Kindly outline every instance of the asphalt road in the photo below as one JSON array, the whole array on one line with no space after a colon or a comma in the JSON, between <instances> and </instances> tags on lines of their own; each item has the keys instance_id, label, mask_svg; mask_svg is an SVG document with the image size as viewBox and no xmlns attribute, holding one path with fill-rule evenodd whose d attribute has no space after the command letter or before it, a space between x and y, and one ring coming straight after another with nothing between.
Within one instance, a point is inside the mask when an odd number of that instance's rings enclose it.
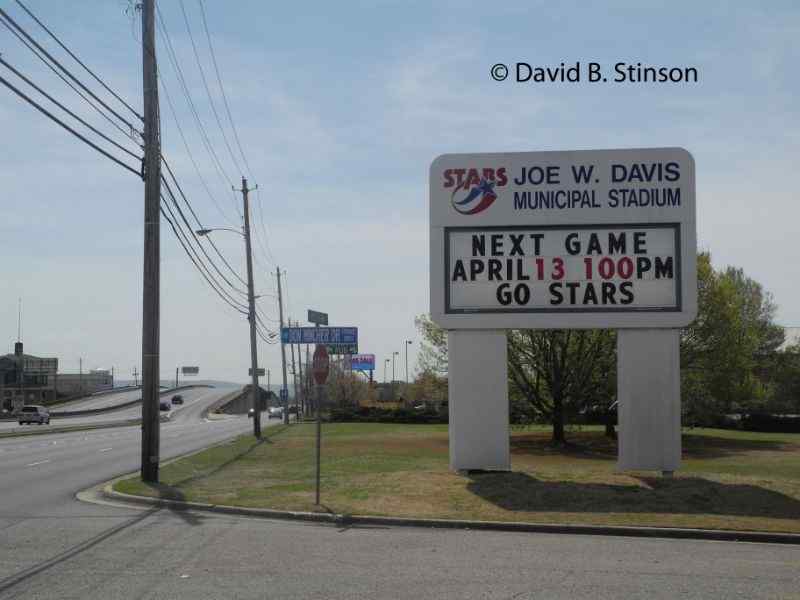
<instances>
[{"instance_id":1,"label":"asphalt road","mask_svg":"<svg viewBox=\"0 0 800 600\"><path fill-rule=\"evenodd\" d=\"M1 433L16 431L26 432L31 429L36 430L45 430L49 427L57 427L63 425L95 424L141 418L141 405L137 404L126 408L97 414L65 417L51 416L50 425L19 425L17 421L0 421L0 429ZM84 410L110 407L141 398L141 390L135 390L106 395L96 398L83 400L51 408L54 412L70 410L71 411ZM199 398L204 398L210 388L193 388L176 392L182 395L187 406ZM237 388L232 386L224 388L213 388L228 393ZM168 415L172 412L165 411L161 414ZM178 411L182 408L178 405L174 408ZM169 400L172 394L163 397Z\"/></svg>"},{"instance_id":2,"label":"asphalt road","mask_svg":"<svg viewBox=\"0 0 800 600\"><path fill-rule=\"evenodd\" d=\"M370 598L451 598L455 599L546 598L800 598L800 546L560 535L365 527L338 527L169 510L156 510L85 503L74 499L77 491L139 467L139 427L123 428L0 440L0 598L128 599L133 598ZM201 417L204 408L227 390L203 390L203 395L175 413L173 421L162 426L162 456L180 454L250 429L246 416L208 422Z\"/></svg>"}]
</instances>

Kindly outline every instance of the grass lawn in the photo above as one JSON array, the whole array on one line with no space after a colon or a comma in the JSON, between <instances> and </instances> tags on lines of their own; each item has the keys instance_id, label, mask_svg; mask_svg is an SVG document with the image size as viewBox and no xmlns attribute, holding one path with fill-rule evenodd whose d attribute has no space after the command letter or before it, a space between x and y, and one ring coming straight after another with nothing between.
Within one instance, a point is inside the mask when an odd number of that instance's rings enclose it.
<instances>
[{"instance_id":1,"label":"grass lawn","mask_svg":"<svg viewBox=\"0 0 800 600\"><path fill-rule=\"evenodd\" d=\"M682 468L671 481L653 473L615 472L616 444L594 426L570 431L567 438L576 445L568 450L550 448L548 428L514 430L511 443L512 473L455 474L448 471L447 425L327 424L323 426L322 507L314 506L314 424L271 427L261 444L249 435L177 461L160 469L162 485L150 487L135 478L116 483L115 489L123 492L218 504L308 511L321 510L338 513L533 522L684 527L792 532L800 533L800 434L769 434L702 429L685 430L683 440L684 458Z\"/></svg>"}]
</instances>

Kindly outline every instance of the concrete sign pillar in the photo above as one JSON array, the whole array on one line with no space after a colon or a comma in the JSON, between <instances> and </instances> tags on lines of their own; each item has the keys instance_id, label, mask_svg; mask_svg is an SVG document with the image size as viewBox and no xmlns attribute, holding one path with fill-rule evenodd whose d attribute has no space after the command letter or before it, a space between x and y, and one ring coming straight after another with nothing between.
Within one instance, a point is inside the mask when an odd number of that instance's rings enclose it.
<instances>
[{"instance_id":1,"label":"concrete sign pillar","mask_svg":"<svg viewBox=\"0 0 800 600\"><path fill-rule=\"evenodd\" d=\"M618 430L618 458L617 469L622 470L659 470L668 474L680 467L681 451L680 363L679 356L679 329L644 329L618 330L617 346Z\"/></svg>"},{"instance_id":2,"label":"concrete sign pillar","mask_svg":"<svg viewBox=\"0 0 800 600\"><path fill-rule=\"evenodd\" d=\"M448 332L449 418L449 444L450 466L451 470L510 470L509 438L510 434L507 371L507 344L505 331L491 330L453 330Z\"/></svg>"}]
</instances>

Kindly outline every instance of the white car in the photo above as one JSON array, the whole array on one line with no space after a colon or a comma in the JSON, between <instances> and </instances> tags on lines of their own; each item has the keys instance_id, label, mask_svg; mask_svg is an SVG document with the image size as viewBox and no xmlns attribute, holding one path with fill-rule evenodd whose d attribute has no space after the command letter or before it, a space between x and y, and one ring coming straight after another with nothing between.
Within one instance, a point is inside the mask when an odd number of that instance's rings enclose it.
<instances>
[{"instance_id":1,"label":"white car","mask_svg":"<svg viewBox=\"0 0 800 600\"><path fill-rule=\"evenodd\" d=\"M36 423L40 425L50 423L50 417L48 409L46 407L37 405L25 405L22 408L18 416L18 421L19 425Z\"/></svg>"}]
</instances>

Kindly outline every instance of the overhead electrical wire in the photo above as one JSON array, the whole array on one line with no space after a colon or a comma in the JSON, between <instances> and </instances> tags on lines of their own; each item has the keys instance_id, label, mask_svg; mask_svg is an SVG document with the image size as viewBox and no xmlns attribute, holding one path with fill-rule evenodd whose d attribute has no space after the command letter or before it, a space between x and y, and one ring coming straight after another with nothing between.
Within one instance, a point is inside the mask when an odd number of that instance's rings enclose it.
<instances>
[{"instance_id":1,"label":"overhead electrical wire","mask_svg":"<svg viewBox=\"0 0 800 600\"><path fill-rule=\"evenodd\" d=\"M141 172L131 167L125 163L97 145L55 116L5 79L0 76L0 84L4 85L10 89L21 98L33 106L49 118L91 147L111 160L141 178Z\"/></svg>"},{"instance_id":2,"label":"overhead electrical wire","mask_svg":"<svg viewBox=\"0 0 800 600\"><path fill-rule=\"evenodd\" d=\"M168 58L176 74L182 90L198 128L203 143L210 156L218 174L225 183L233 188L233 181L226 172L210 141L208 134L201 120L195 104L193 100L178 60L162 15L158 5L156 5L156 11L158 18L158 23L161 34L166 44ZM241 214L236 203L234 206L235 210L241 219Z\"/></svg>"},{"instance_id":3,"label":"overhead electrical wire","mask_svg":"<svg viewBox=\"0 0 800 600\"><path fill-rule=\"evenodd\" d=\"M25 6L20 0L16 0L16 3L43 29L54 39L59 46L63 49L79 64L108 92L132 113L143 122L144 120L143 116L134 109L114 91L66 46L62 43L60 39Z\"/></svg>"},{"instance_id":4,"label":"overhead electrical wire","mask_svg":"<svg viewBox=\"0 0 800 600\"><path fill-rule=\"evenodd\" d=\"M180 194L187 206L199 228L203 229L204 227L183 191L166 159L162 153L162 161ZM240 282L246 285L247 283L231 265L219 250L211 238L206 237L206 239L219 257L228 268Z\"/></svg>"},{"instance_id":5,"label":"overhead electrical wire","mask_svg":"<svg viewBox=\"0 0 800 600\"><path fill-rule=\"evenodd\" d=\"M170 225L175 235L186 254L200 273L206 280L212 289L219 295L221 299L234 309L243 314L248 314L246 310L244 310L239 306L234 304L227 298L223 294L211 281L203 270L198 264L188 249L181 237L175 224L164 209L164 203L161 204L160 210L163 217ZM162 194L162 201L164 198Z\"/></svg>"},{"instance_id":6,"label":"overhead electrical wire","mask_svg":"<svg viewBox=\"0 0 800 600\"><path fill-rule=\"evenodd\" d=\"M204 5L202 0L197 0L200 8L203 24L207 39L210 53L225 108L234 136L236 143L248 173L249 174L253 173L242 147L239 137L238 132L233 120L230 108L221 78L220 71L216 58L216 55L212 43L205 12Z\"/></svg>"},{"instance_id":7,"label":"overhead electrical wire","mask_svg":"<svg viewBox=\"0 0 800 600\"><path fill-rule=\"evenodd\" d=\"M237 160L234 155L215 105L205 74L193 36L183 0L179 1L180 6L186 28L201 78L204 87L214 116L235 169L242 175L244 174Z\"/></svg>"},{"instance_id":8,"label":"overhead electrical wire","mask_svg":"<svg viewBox=\"0 0 800 600\"><path fill-rule=\"evenodd\" d=\"M167 195L162 193L161 214L169 224L184 251L195 267L218 296L230 306L242 314L248 314L245 304L227 291L212 272L212 268L234 292L246 297L246 292L238 288L225 276L205 249L185 215L167 178L162 174L161 178ZM131 136L136 133L141 137L141 132L104 102L37 42L0 8L0 21L32 52L87 103L127 136L127 132L123 129L79 89L83 90L118 119L129 127ZM4 78L0 77L0 83L43 114L95 150L137 176L142 178L142 172L125 163L57 117ZM141 157L118 143L82 118L39 86L0 56L0 63L58 107L102 139L141 162ZM102 86L136 116L142 117L133 109L67 47L23 4L17 0L18 4L74 59ZM169 164L162 155L161 159L175 187L198 226L203 227L201 222L186 196ZM267 343L274 344L276 335L262 319L275 321L256 308L256 325L263 340ZM210 238L205 238L225 265L241 282L246 283L225 258ZM189 146L178 122L174 107L170 100L170 106L185 146L190 153ZM172 58L185 92L189 93L173 51ZM200 171L192 155L192 161L199 175ZM195 110L199 126L204 131ZM201 257L195 246L201 251L205 258ZM186 95L192 107L191 97ZM160 131L160 114L158 126Z\"/></svg>"},{"instance_id":9,"label":"overhead electrical wire","mask_svg":"<svg viewBox=\"0 0 800 600\"><path fill-rule=\"evenodd\" d=\"M211 258L195 232L177 201L175 196L167 179L162 174L161 179L169 194L183 222L203 254L214 269L226 284L233 290L246 297L248 292L235 286L221 271L214 260ZM185 196L182 197L186 200Z\"/></svg>"},{"instance_id":10,"label":"overhead electrical wire","mask_svg":"<svg viewBox=\"0 0 800 600\"><path fill-rule=\"evenodd\" d=\"M37 91L42 95L86 127L120 150L126 153L130 156L140 161L142 157L132 152L127 148L121 145L90 124L86 121L53 97L10 64L0 56L0 65L4 66Z\"/></svg>"},{"instance_id":11,"label":"overhead electrical wire","mask_svg":"<svg viewBox=\"0 0 800 600\"><path fill-rule=\"evenodd\" d=\"M45 49L37 42L21 27L0 7L0 15L41 52L68 77L71 79L105 108L122 122L128 126L131 131L136 129L130 121L113 109L81 82L67 69Z\"/></svg>"},{"instance_id":12,"label":"overhead electrical wire","mask_svg":"<svg viewBox=\"0 0 800 600\"><path fill-rule=\"evenodd\" d=\"M173 207L178 208L174 197L167 197L171 194L171 190L166 187L167 195L161 195L164 201L162 205L170 214L175 223L176 233L180 235L185 242L184 246L189 248L194 258L193 262L201 271L208 282L215 290L219 295L223 296L232 304L241 310L247 311L247 307L243 300L239 300L228 291L226 291L224 287L216 278L207 264L205 263L195 247L197 243L195 238L195 245L192 244L192 239L191 235L187 235L186 231L173 211ZM173 206L170 206L170 199ZM186 228L192 233L190 228Z\"/></svg>"},{"instance_id":13,"label":"overhead electrical wire","mask_svg":"<svg viewBox=\"0 0 800 600\"><path fill-rule=\"evenodd\" d=\"M77 94L92 108L127 138L134 140L141 149L141 146L139 142L142 138L142 132L137 129L130 128L126 130L114 119L83 92L71 81L64 76L59 70L55 68L51 62L4 19L0 18L0 22L47 67Z\"/></svg>"},{"instance_id":14,"label":"overhead electrical wire","mask_svg":"<svg viewBox=\"0 0 800 600\"><path fill-rule=\"evenodd\" d=\"M166 98L171 114L188 156L200 181L208 196L224 220L233 227L237 226L228 216L219 203L210 188L198 165L185 136L179 120L173 103L163 77L160 77L159 82Z\"/></svg>"}]
</instances>

